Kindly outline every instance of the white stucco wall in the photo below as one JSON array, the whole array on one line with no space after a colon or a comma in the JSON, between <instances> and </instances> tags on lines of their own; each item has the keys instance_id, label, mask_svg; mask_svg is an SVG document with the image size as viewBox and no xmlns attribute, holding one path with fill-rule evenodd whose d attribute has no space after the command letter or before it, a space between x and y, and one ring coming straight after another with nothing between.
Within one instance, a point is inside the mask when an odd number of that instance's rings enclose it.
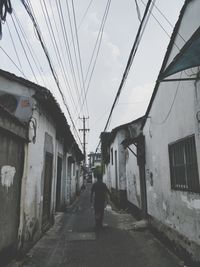
<instances>
[{"instance_id":1,"label":"white stucco wall","mask_svg":"<svg viewBox=\"0 0 200 267\"><path fill-rule=\"evenodd\" d=\"M55 126L53 122L42 110L38 108L34 110L33 115L37 122L36 137L36 142L34 143L30 142L28 146L28 153L27 160L28 164L27 173L26 187L25 204L24 210L26 217L26 224L30 220L38 220L40 227L41 225L42 216L43 194L43 188L45 151L45 146L44 148L45 140L45 133L52 137L53 147L53 162L52 179L51 202L51 212L55 206L56 188L57 166L57 153L58 145L56 141L56 131Z\"/></svg>"},{"instance_id":2,"label":"white stucco wall","mask_svg":"<svg viewBox=\"0 0 200 267\"><path fill-rule=\"evenodd\" d=\"M83 178L83 171L81 169L81 165L79 164L77 164L78 176L78 190L80 191L83 184L84 183Z\"/></svg>"},{"instance_id":3,"label":"white stucco wall","mask_svg":"<svg viewBox=\"0 0 200 267\"><path fill-rule=\"evenodd\" d=\"M111 184L112 188L115 188L116 190L116 179L115 160L115 151L117 151L117 171L118 189L121 190L126 190L126 180L125 161L125 151L121 143L125 138L125 131L123 130L119 130L116 135L114 140L110 146L110 152L112 148L113 150L113 165L110 157L110 170Z\"/></svg>"},{"instance_id":4,"label":"white stucco wall","mask_svg":"<svg viewBox=\"0 0 200 267\"><path fill-rule=\"evenodd\" d=\"M137 160L136 156L129 150L127 148L125 152L126 156L126 172L127 192L127 198L129 202L139 208L141 208L141 201L140 182L139 169L137 164ZM130 149L136 154L136 147L133 145L129 145Z\"/></svg>"},{"instance_id":5,"label":"white stucco wall","mask_svg":"<svg viewBox=\"0 0 200 267\"><path fill-rule=\"evenodd\" d=\"M200 140L199 136L200 128L196 118L196 114L200 109L200 91L199 83L196 89L193 81L184 81L182 82L169 82L161 83L150 111L149 116L144 128L144 132L146 143L146 175L147 191L148 213L156 219L174 229L196 243L200 245L200 238L199 234L200 228L199 220L200 214L200 194L172 190L170 182L170 174L168 150L168 144L190 135L195 134L195 138L197 150L197 156L199 172L200 174ZM186 41L199 26L200 22L199 18L200 2L196 0L190 3L181 24L180 33ZM187 77L192 74L197 73L197 69L193 68L182 73L176 74L172 78ZM183 43L178 36L175 44L181 47ZM169 63L178 51L174 48L170 57Z\"/></svg>"},{"instance_id":6,"label":"white stucco wall","mask_svg":"<svg viewBox=\"0 0 200 267\"><path fill-rule=\"evenodd\" d=\"M110 190L112 186L112 183L110 171L110 163L106 165L105 166L105 173L103 175L103 182L106 183L107 186Z\"/></svg>"},{"instance_id":7,"label":"white stucco wall","mask_svg":"<svg viewBox=\"0 0 200 267\"><path fill-rule=\"evenodd\" d=\"M150 116L144 128L144 133L146 141L146 171L147 191L148 213L169 226L177 230L192 240L200 244L200 240L197 234L200 230L199 220L200 212L200 196L197 194L187 192L175 191L171 189L170 174L168 150L168 144L175 141L193 134L196 134L197 153L198 159L198 164L200 167L199 142L199 138L197 137L196 124L196 116L194 102L194 85L190 82L182 82L174 104L168 119L162 124L158 124L166 118L172 102L172 96L176 93L177 84L171 87L163 85L160 88L151 111ZM153 179L153 186L151 183L151 174Z\"/></svg>"},{"instance_id":8,"label":"white stucco wall","mask_svg":"<svg viewBox=\"0 0 200 267\"><path fill-rule=\"evenodd\" d=\"M63 208L65 206L65 202L66 186L66 176L67 170L66 155L66 151L64 151L64 142L58 141L57 139L57 158L58 156L62 158L62 166L61 183L61 192L60 201L61 201L60 203ZM55 189L57 185L56 183L55 187ZM56 167L57 169L57 166ZM56 196L55 197L56 199Z\"/></svg>"},{"instance_id":9,"label":"white stucco wall","mask_svg":"<svg viewBox=\"0 0 200 267\"><path fill-rule=\"evenodd\" d=\"M76 194L76 184L78 181L76 175L77 166L76 162L72 164L71 177L72 178L71 181L71 200L73 200L75 198Z\"/></svg>"}]
</instances>

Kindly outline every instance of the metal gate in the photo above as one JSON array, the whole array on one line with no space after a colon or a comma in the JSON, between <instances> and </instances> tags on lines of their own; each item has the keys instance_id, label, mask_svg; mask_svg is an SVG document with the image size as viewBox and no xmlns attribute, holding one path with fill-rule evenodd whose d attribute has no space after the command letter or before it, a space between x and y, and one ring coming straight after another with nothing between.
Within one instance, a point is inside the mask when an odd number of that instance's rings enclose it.
<instances>
[{"instance_id":1,"label":"metal gate","mask_svg":"<svg viewBox=\"0 0 200 267\"><path fill-rule=\"evenodd\" d=\"M53 155L47 152L46 151L45 160L45 165L44 178L43 197L43 205L42 224L42 230L44 231L49 227L51 216L50 218L51 212L50 213L51 205L51 198L52 180L52 169L53 159Z\"/></svg>"}]
</instances>

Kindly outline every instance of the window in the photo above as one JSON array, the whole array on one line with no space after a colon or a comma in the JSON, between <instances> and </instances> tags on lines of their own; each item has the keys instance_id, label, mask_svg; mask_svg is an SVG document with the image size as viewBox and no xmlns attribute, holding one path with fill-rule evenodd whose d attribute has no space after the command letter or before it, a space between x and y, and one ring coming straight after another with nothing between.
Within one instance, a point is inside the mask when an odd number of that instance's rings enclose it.
<instances>
[{"instance_id":1,"label":"window","mask_svg":"<svg viewBox=\"0 0 200 267\"><path fill-rule=\"evenodd\" d=\"M169 144L169 155L170 165L171 185L172 189L178 190L182 190L196 192L200 192L199 183L199 179L197 161L196 150L195 139L194 135L188 137L171 144Z\"/></svg>"},{"instance_id":2,"label":"window","mask_svg":"<svg viewBox=\"0 0 200 267\"><path fill-rule=\"evenodd\" d=\"M111 148L111 163L113 166L113 148Z\"/></svg>"}]
</instances>

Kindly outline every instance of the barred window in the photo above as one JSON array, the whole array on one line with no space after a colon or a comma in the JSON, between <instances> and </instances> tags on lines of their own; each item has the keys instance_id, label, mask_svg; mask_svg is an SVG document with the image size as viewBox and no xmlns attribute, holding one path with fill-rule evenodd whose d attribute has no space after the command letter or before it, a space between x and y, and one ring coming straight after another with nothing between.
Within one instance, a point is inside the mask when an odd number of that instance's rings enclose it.
<instances>
[{"instance_id":1,"label":"barred window","mask_svg":"<svg viewBox=\"0 0 200 267\"><path fill-rule=\"evenodd\" d=\"M169 157L170 165L171 185L172 189L178 190L182 190L194 192L200 192L199 179L197 160L196 150L195 139L194 135L187 137L169 145Z\"/></svg>"}]
</instances>

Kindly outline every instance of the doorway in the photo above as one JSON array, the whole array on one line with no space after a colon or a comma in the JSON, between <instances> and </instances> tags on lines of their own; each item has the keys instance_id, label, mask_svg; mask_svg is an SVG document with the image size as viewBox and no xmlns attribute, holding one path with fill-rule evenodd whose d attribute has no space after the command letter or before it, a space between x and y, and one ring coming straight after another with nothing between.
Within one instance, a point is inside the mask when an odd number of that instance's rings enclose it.
<instances>
[{"instance_id":1,"label":"doorway","mask_svg":"<svg viewBox=\"0 0 200 267\"><path fill-rule=\"evenodd\" d=\"M43 197L43 205L42 224L42 230L44 231L49 227L50 223L50 217L51 199L52 180L52 171L53 155L50 153L46 152L45 159L45 165L44 178Z\"/></svg>"},{"instance_id":2,"label":"doorway","mask_svg":"<svg viewBox=\"0 0 200 267\"><path fill-rule=\"evenodd\" d=\"M56 194L56 211L61 211L61 186L62 170L62 159L59 155L57 158L57 179Z\"/></svg>"}]
</instances>

